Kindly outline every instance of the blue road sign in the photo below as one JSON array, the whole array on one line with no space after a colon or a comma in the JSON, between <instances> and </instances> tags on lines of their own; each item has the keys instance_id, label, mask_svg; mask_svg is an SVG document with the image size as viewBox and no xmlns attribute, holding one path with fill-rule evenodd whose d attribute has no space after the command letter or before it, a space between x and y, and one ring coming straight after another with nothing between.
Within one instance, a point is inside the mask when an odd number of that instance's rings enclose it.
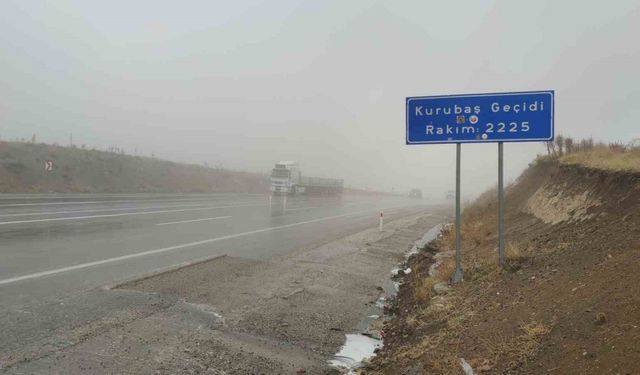
<instances>
[{"instance_id":1,"label":"blue road sign","mask_svg":"<svg viewBox=\"0 0 640 375\"><path fill-rule=\"evenodd\" d=\"M549 141L554 139L554 91L535 91L527 92L459 95L415 97L406 98L406 144L412 144L505 142Z\"/></svg>"}]
</instances>

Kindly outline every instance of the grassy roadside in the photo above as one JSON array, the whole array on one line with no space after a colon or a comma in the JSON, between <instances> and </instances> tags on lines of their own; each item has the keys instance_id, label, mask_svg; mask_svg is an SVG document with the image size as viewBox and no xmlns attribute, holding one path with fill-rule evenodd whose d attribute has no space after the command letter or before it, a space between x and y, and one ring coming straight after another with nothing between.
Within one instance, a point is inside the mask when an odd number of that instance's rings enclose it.
<instances>
[{"instance_id":1,"label":"grassy roadside","mask_svg":"<svg viewBox=\"0 0 640 375\"><path fill-rule=\"evenodd\" d=\"M219 167L179 163L149 157L130 155L118 152L111 152L75 147L66 147L37 143L0 141L0 192L5 193L17 192L24 193L56 192L63 193L187 193L222 192L261 193L269 191L269 180L267 175L230 170ZM53 170L49 172L44 170L44 163L49 160L53 162Z\"/></svg>"},{"instance_id":2,"label":"grassy roadside","mask_svg":"<svg viewBox=\"0 0 640 375\"><path fill-rule=\"evenodd\" d=\"M604 145L600 145L587 152L578 152L567 155L560 158L561 163L569 165L579 165L602 170L619 171L631 171L640 172L640 149L628 149L614 148Z\"/></svg>"},{"instance_id":3,"label":"grassy roadside","mask_svg":"<svg viewBox=\"0 0 640 375\"><path fill-rule=\"evenodd\" d=\"M570 374L639 373L640 352L634 343L640 340L640 302L640 276L634 271L640 251L640 217L637 212L640 195L640 177L635 173L612 174L607 171L585 173L585 169L557 161L540 160L509 188L507 195L507 264L504 268L497 266L497 205L495 192L488 192L464 210L462 224L462 245L465 280L444 293L435 293L433 285L448 278L452 270L450 257L436 277L426 277L422 270L437 262L440 257L453 249L454 235L446 228L438 239L409 261L408 266L417 271L406 276L392 311L394 315L385 327L385 347L365 372L369 374L464 374L459 359L464 358L478 374ZM551 223L526 210L531 197L568 200L587 194L600 203L588 208L588 214L567 213L567 220ZM545 204L545 210L563 209L552 204Z\"/></svg>"},{"instance_id":4,"label":"grassy roadside","mask_svg":"<svg viewBox=\"0 0 640 375\"><path fill-rule=\"evenodd\" d=\"M636 140L628 144L596 142L592 139L586 139L578 140L560 135L558 135L554 141L546 142L547 151L547 155L540 158L548 160L558 160L561 164L570 165L576 165L594 169L609 171L621 171L636 172L640 171L640 140Z\"/></svg>"}]
</instances>

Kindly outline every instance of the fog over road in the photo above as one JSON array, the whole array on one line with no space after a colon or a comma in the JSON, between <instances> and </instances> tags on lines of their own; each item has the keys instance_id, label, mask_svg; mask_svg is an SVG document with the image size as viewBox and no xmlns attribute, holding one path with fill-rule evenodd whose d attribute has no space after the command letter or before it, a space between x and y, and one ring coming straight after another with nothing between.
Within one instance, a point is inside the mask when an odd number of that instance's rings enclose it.
<instances>
[{"instance_id":1,"label":"fog over road","mask_svg":"<svg viewBox=\"0 0 640 375\"><path fill-rule=\"evenodd\" d=\"M153 271L187 262L224 254L251 259L266 259L302 248L318 245L377 224L377 212L383 209L388 219L423 211L427 208L422 202L401 197L368 197L356 196L334 197L297 197L287 199L285 209L281 200L273 201L266 195L229 194L189 195L153 195L149 194L109 195L0 195L0 300L3 307L57 297L136 277Z\"/></svg>"}]
</instances>

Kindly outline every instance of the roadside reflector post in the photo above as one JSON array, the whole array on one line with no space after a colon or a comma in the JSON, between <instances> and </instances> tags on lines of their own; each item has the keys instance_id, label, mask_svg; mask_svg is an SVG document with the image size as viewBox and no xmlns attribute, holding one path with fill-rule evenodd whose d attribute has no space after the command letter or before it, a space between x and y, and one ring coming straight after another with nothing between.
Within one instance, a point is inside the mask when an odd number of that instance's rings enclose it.
<instances>
[{"instance_id":1,"label":"roadside reflector post","mask_svg":"<svg viewBox=\"0 0 640 375\"><path fill-rule=\"evenodd\" d=\"M499 142L498 145L498 239L498 252L499 262L500 266L504 266L505 260L504 226L504 168L503 149L504 147L503 142Z\"/></svg>"},{"instance_id":2,"label":"roadside reflector post","mask_svg":"<svg viewBox=\"0 0 640 375\"><path fill-rule=\"evenodd\" d=\"M463 273L461 263L461 206L461 191L460 186L461 180L460 176L461 162L461 143L456 143L456 212L455 235L455 270L452 276L452 282L455 283L462 281L463 277Z\"/></svg>"},{"instance_id":3,"label":"roadside reflector post","mask_svg":"<svg viewBox=\"0 0 640 375\"><path fill-rule=\"evenodd\" d=\"M383 230L383 212L381 211L379 215L379 232L382 232Z\"/></svg>"}]
</instances>

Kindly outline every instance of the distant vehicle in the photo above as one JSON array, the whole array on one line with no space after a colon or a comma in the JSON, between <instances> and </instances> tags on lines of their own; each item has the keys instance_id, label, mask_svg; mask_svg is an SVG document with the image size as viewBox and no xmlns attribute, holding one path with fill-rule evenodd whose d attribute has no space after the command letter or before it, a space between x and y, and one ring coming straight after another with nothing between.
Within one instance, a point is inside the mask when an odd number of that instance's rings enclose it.
<instances>
[{"instance_id":1,"label":"distant vehicle","mask_svg":"<svg viewBox=\"0 0 640 375\"><path fill-rule=\"evenodd\" d=\"M343 190L343 180L339 179L312 177L307 177L302 175L298 162L290 161L279 161L275 166L271 173L271 185L270 189L273 195L317 194L322 195L341 194Z\"/></svg>"},{"instance_id":2,"label":"distant vehicle","mask_svg":"<svg viewBox=\"0 0 640 375\"><path fill-rule=\"evenodd\" d=\"M413 198L422 199L422 190L420 189L412 189L409 193L409 197Z\"/></svg>"},{"instance_id":3,"label":"distant vehicle","mask_svg":"<svg viewBox=\"0 0 640 375\"><path fill-rule=\"evenodd\" d=\"M446 193L446 200L454 200L456 196L456 192L452 190L451 190Z\"/></svg>"}]
</instances>

